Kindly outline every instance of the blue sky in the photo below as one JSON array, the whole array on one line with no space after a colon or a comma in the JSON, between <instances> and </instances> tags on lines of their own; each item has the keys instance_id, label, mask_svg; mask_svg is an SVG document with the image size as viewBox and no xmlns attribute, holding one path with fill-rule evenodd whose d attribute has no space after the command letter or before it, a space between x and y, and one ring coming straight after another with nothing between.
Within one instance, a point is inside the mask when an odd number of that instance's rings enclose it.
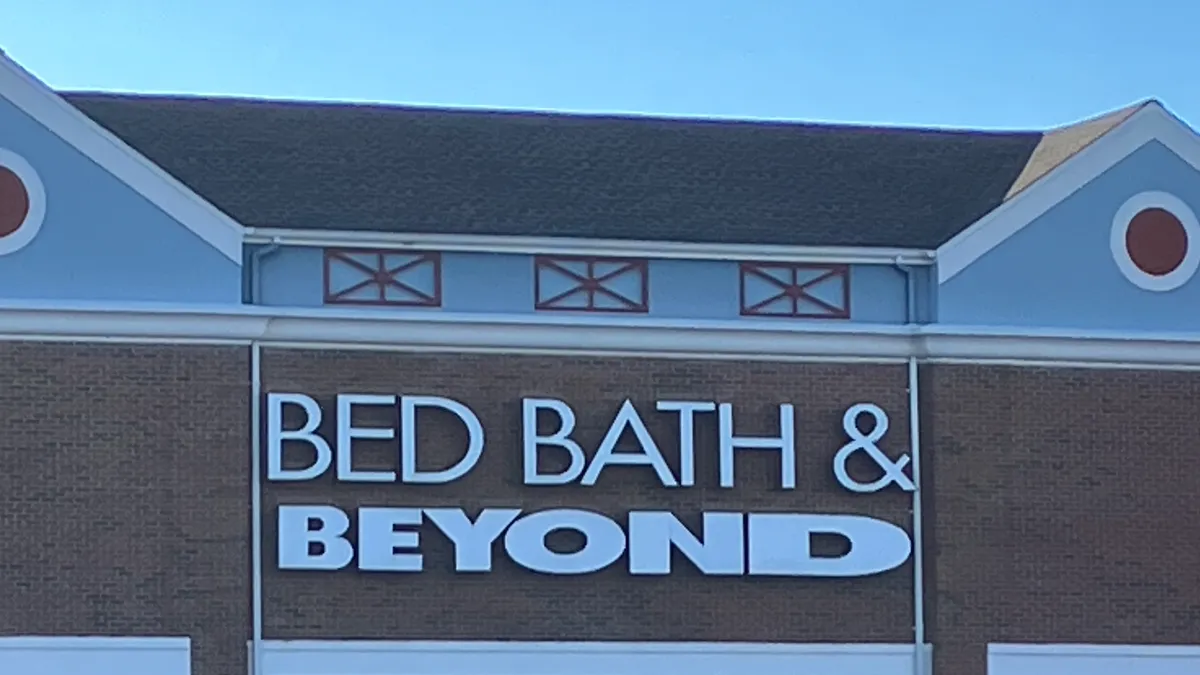
<instances>
[{"instance_id":1,"label":"blue sky","mask_svg":"<svg viewBox=\"0 0 1200 675\"><path fill-rule=\"evenodd\" d=\"M56 88L382 101L401 103L768 118L992 128L1027 128L1063 124L1154 95L1193 125L1200 120L1200 94L1194 65L1200 62L1200 2L1179 0L725 0L0 0L0 49Z\"/></svg>"}]
</instances>

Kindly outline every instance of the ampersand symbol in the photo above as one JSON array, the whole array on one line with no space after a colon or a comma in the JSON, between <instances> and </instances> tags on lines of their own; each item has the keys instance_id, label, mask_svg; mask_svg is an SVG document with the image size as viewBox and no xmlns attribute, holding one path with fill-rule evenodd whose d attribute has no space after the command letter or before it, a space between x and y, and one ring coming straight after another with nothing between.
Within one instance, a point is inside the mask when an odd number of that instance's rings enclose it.
<instances>
[{"instance_id":1,"label":"ampersand symbol","mask_svg":"<svg viewBox=\"0 0 1200 675\"><path fill-rule=\"evenodd\" d=\"M834 472L837 479L842 486L851 491L861 493L874 493L894 483L906 491L913 491L915 486L912 480L902 471L912 460L907 454L895 461L886 456L877 444L887 432L889 424L888 416L878 405L867 403L861 403L850 407L843 416L843 427L850 441L837 452L834 458ZM847 472L846 465L850 456L859 451L866 452L884 473L881 477L874 481L865 483L853 479ZM865 435L858 426L859 418L864 414L873 417L874 427Z\"/></svg>"}]
</instances>

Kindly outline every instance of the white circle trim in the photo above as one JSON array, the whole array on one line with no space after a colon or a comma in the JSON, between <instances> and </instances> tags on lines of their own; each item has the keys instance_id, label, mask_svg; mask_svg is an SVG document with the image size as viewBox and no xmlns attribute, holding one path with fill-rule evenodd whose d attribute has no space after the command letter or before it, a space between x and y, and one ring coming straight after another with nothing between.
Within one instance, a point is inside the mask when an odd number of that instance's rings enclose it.
<instances>
[{"instance_id":1,"label":"white circle trim","mask_svg":"<svg viewBox=\"0 0 1200 675\"><path fill-rule=\"evenodd\" d=\"M1124 202L1114 215L1110 235L1110 246L1113 258L1122 274L1132 283L1145 290L1163 292L1176 289L1191 279L1200 267L1200 224L1193 210L1181 199L1169 193L1158 191L1149 191L1136 194ZM1163 275L1149 275L1134 263L1126 245L1126 236L1129 225L1137 214L1149 208L1160 208L1167 211L1179 219L1185 230L1187 241L1187 251L1182 262L1175 270Z\"/></svg>"},{"instance_id":2,"label":"white circle trim","mask_svg":"<svg viewBox=\"0 0 1200 675\"><path fill-rule=\"evenodd\" d=\"M0 167L12 171L21 181L25 189L29 203L27 214L16 230L7 236L0 237L0 255L10 254L25 247L36 237L44 221L46 205L44 186L35 168L20 155L4 148L0 148Z\"/></svg>"}]
</instances>

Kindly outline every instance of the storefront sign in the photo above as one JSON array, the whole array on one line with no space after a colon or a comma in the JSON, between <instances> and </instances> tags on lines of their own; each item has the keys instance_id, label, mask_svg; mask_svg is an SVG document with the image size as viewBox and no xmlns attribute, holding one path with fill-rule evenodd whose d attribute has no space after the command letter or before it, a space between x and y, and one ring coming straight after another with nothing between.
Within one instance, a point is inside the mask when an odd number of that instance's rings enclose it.
<instances>
[{"instance_id":1,"label":"storefront sign","mask_svg":"<svg viewBox=\"0 0 1200 675\"><path fill-rule=\"evenodd\" d=\"M625 555L631 575L669 575L675 549L705 575L862 576L883 572L903 564L911 553L911 542L905 530L882 520L854 515L753 512L704 512L702 530L694 534L669 511L629 511L625 527L605 514L576 509L555 509L526 513L514 508L487 508L473 520L461 508L361 507L355 511L357 548L350 540L351 514L330 505L279 505L277 510L278 564L281 569L336 570L355 565L363 571L420 572L423 568L419 526L431 522L455 547L455 569L461 572L490 572L494 545L501 538L506 555L521 567L547 574L583 574L607 568ZM267 480L272 481L311 481L332 470L337 482L436 484L455 482L475 468L485 451L485 431L478 417L464 404L446 397L345 394L337 396L334 442L318 433L325 413L317 401L308 395L273 393L267 396ZM719 486L731 489L735 485L734 451L774 452L779 454L780 488L794 490L796 477L795 413L792 404L779 405L779 436L769 437L735 436L732 405L700 401L658 401L655 410L678 417L680 470L673 474L637 407L626 399L590 460L573 435L576 413L562 400L529 398L522 401L521 429L524 484L534 486L574 484L593 486L608 465L645 466L665 488L694 486L695 415L715 412L718 418ZM849 490L868 494L893 484L910 491L914 486L903 470L910 458L889 459L877 445L887 429L887 415L873 403L850 407L842 421L850 441L834 455L834 476ZM458 462L438 471L418 471L416 433L418 410L432 408L450 412L463 425L468 439ZM398 441L398 471L356 469L352 460L354 440ZM383 406L399 409L399 429L355 426L351 418L356 407ZM883 476L868 483L857 482L845 469L849 456L863 451L879 466ZM840 557L819 557L810 550L814 535L833 535L849 541L849 551ZM548 548L546 536L561 529L581 533L585 543L578 551L563 553ZM284 443L305 443L315 460L305 467L284 467ZM539 455L548 451L565 454L567 467L556 473L539 472ZM305 420L298 428L284 428L284 406L297 406ZM555 432L538 434L538 416L545 411L557 417ZM616 446L627 430L638 442L634 453ZM857 424L863 414L873 418L874 426L865 434Z\"/></svg>"}]
</instances>

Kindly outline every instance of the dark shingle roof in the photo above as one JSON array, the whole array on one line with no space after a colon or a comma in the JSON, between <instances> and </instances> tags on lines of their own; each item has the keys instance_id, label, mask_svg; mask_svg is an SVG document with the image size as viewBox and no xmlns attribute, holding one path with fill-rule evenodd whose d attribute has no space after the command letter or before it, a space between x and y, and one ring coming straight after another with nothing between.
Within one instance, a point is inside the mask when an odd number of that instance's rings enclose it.
<instances>
[{"instance_id":1,"label":"dark shingle roof","mask_svg":"<svg viewBox=\"0 0 1200 675\"><path fill-rule=\"evenodd\" d=\"M69 101L241 223L252 226L344 230L580 237L723 243L935 247L1002 202L1043 135L1023 132L989 133L768 122L651 118L176 97L65 93Z\"/></svg>"}]
</instances>

